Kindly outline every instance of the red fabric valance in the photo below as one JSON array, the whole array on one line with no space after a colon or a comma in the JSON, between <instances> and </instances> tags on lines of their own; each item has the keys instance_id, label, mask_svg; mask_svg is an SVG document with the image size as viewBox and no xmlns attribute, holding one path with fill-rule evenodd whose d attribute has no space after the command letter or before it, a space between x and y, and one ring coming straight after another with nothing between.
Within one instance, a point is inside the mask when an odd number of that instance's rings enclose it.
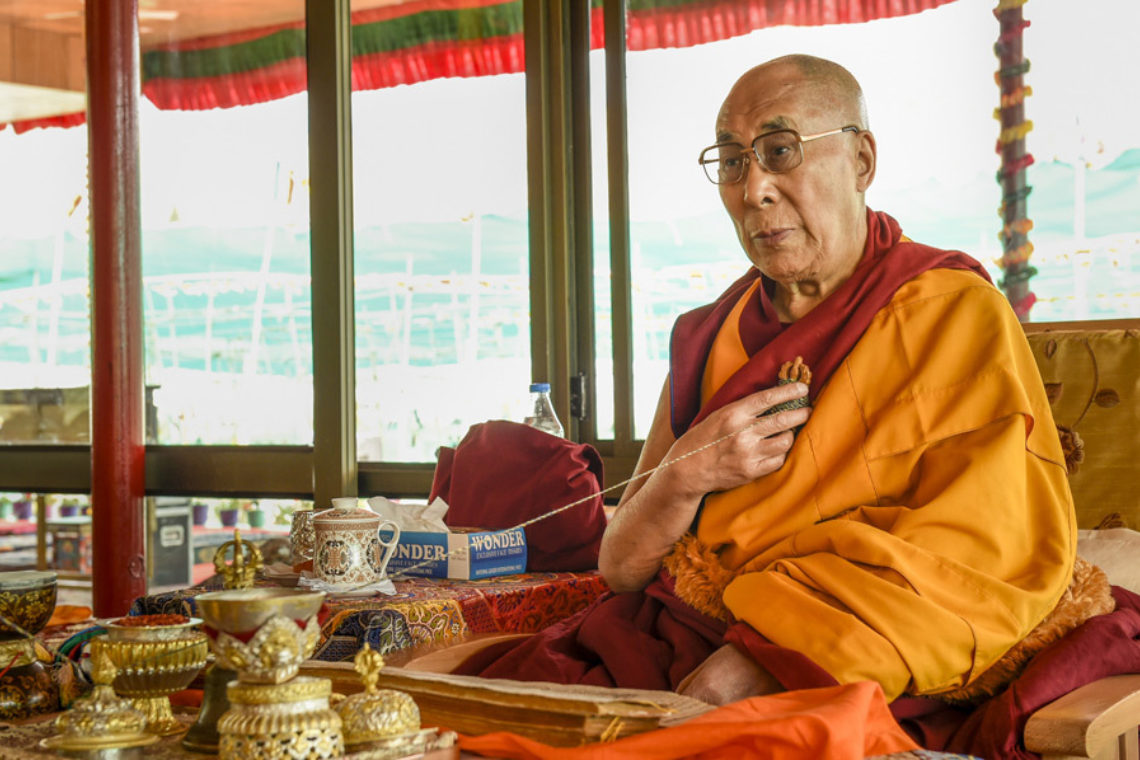
<instances>
[{"instance_id":1,"label":"red fabric valance","mask_svg":"<svg viewBox=\"0 0 1140 760\"><path fill-rule=\"evenodd\" d=\"M416 0L353 13L352 89L367 90L448 77L470 77L521 72L525 67L522 0ZM300 22L181 42L142 52L142 91L160 109L202 110L265 102L303 91L306 87L304 23ZM912 14L942 5L954 0L629 0L627 44L630 51L685 47L727 39L767 27L785 25L807 26L853 23ZM70 126L83 123L82 113L15 123L17 132L40 126ZM591 47L597 49L604 45L601 0L593 0Z\"/></svg>"}]
</instances>

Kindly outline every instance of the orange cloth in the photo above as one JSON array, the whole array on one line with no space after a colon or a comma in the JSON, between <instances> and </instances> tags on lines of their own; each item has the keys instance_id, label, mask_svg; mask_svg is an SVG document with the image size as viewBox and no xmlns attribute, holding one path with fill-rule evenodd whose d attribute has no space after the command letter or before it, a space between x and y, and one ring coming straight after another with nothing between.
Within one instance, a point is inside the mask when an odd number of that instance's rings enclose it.
<instances>
[{"instance_id":1,"label":"orange cloth","mask_svg":"<svg viewBox=\"0 0 1140 760\"><path fill-rule=\"evenodd\" d=\"M51 617L44 627L45 629L53 626L62 625L80 622L90 619L93 611L90 607L74 605L61 604L56 606Z\"/></svg>"},{"instance_id":2,"label":"orange cloth","mask_svg":"<svg viewBox=\"0 0 1140 760\"><path fill-rule=\"evenodd\" d=\"M627 737L611 743L596 743L574 748L556 748L511 733L495 733L477 737L460 736L462 750L502 758L557 760L589 760L593 758L612 760L667 760L673 758L700 758L704 760L800 760L806 756L819 760L845 760L916 749L916 745L893 720L879 686L871 681L841 686L796 691L739 701L722 707L680 725Z\"/></svg>"},{"instance_id":3,"label":"orange cloth","mask_svg":"<svg viewBox=\"0 0 1140 760\"><path fill-rule=\"evenodd\" d=\"M776 644L803 653L842 683L877 680L890 701L903 693L931 694L956 688L978 676L1050 612L1069 583L1076 546L1075 518L1058 437L1040 377L1019 323L1001 293L970 271L933 268L901 286L817 396L814 409L781 470L734 490L707 496L697 535L735 575L723 594L727 610ZM728 319L717 336L703 394L707 398L745 359L735 319Z\"/></svg>"}]
</instances>

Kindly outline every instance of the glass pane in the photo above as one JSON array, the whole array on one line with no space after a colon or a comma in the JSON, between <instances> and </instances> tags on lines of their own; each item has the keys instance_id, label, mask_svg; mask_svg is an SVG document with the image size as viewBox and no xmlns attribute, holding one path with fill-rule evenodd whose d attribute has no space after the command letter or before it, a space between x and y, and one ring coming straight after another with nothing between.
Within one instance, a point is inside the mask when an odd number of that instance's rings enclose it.
<instances>
[{"instance_id":1,"label":"glass pane","mask_svg":"<svg viewBox=\"0 0 1140 760\"><path fill-rule=\"evenodd\" d=\"M661 384L668 371L668 335L678 314L711 301L749 267L716 192L696 164L700 149L715 142L714 119L726 94L740 74L765 59L798 52L829 58L849 68L863 86L879 148L878 174L868 194L868 206L894 215L908 236L927 244L966 251L984 264L998 280L1000 188L993 178L999 164L994 149L1000 126L991 117L1000 97L992 76L997 66L992 47L999 33L990 1L961 0L920 14L861 24L768 28L737 38L686 48L632 52L627 56L629 112L629 162L633 281L634 395L637 437L647 433ZM1107 77L1101 87L1115 91L1076 100L1070 95L1088 86L1088 77L1072 75L1074 34L1051 30L1053 22L1072 29L1072 14L1033 5L1027 8L1026 54L1035 66L1027 78L1036 93L1027 106L1035 125L1028 145L1038 159L1028 178L1035 187L1028 206L1038 225L1031 236L1040 252L1072 217L1072 169L1066 182L1048 181L1044 174L1059 173L1044 142L1069 129L1069 123L1051 116L1053 103L1096 105L1122 141L1095 194L1102 211L1088 207L1088 231L1106 251L1089 270L1089 281L1100 278L1098 287L1136 293L1137 256L1125 255L1139 245L1133 200L1140 175L1124 149L1140 144L1127 127L1137 98L1126 97L1139 86ZM1099 0L1106 13L1077 20L1097 27L1084 38L1106 58L1101 71L1129 71L1135 51L1122 37L1131 26L1117 21L1139 12L1125 0ZM1058 291L1046 255L1033 260L1043 273L1032 285L1046 303ZM1067 83L1061 92L1043 96L1053 80ZM1071 245L1066 278L1074 280ZM1051 312L1039 305L1032 314L1038 319ZM1112 25L1093 21L1098 18L1114 18Z\"/></svg>"},{"instance_id":2,"label":"glass pane","mask_svg":"<svg viewBox=\"0 0 1140 760\"><path fill-rule=\"evenodd\" d=\"M593 210L593 244L594 266L596 411L597 435L598 439L611 439L615 437L611 260L609 211L608 140L606 104L606 66L604 49L591 50L589 57L590 84L591 170Z\"/></svg>"},{"instance_id":3,"label":"glass pane","mask_svg":"<svg viewBox=\"0 0 1140 760\"><path fill-rule=\"evenodd\" d=\"M23 4L0 23L0 174L5 179L0 185L0 443L86 443L89 439L90 332L88 287L89 259L87 185L87 130L82 126L85 107L84 21L81 5L45 22L36 4Z\"/></svg>"},{"instance_id":4,"label":"glass pane","mask_svg":"<svg viewBox=\"0 0 1140 760\"><path fill-rule=\"evenodd\" d=\"M312 444L312 362L310 322L307 115L304 89L304 3L300 0L235 10L231 4L213 0L185 6L181 11L142 17L150 32L141 31L144 99L140 115L141 191L146 381L156 409L158 441L169 444Z\"/></svg>"},{"instance_id":5,"label":"glass pane","mask_svg":"<svg viewBox=\"0 0 1140 760\"><path fill-rule=\"evenodd\" d=\"M362 460L433 461L437 447L456 444L471 425L491 419L522 419L530 380L530 355L525 96L521 34L522 7L520 2L481 8L402 15L400 7L381 15L354 12L354 49L385 51L357 57L356 85L370 87L353 93L355 261L358 456ZM435 41L431 47L415 46L425 33Z\"/></svg>"},{"instance_id":6,"label":"glass pane","mask_svg":"<svg viewBox=\"0 0 1140 760\"><path fill-rule=\"evenodd\" d=\"M1027 205L1035 226L1029 236L1035 247L1031 261L1040 274L1029 282L1039 299L1030 313L1033 322L1140 317L1140 139L1135 125L1140 117L1140 83L1133 77L1079 74L1072 62L1080 61L1079 72L1134 72L1140 64L1140 51L1131 33L1140 23L1140 5L1130 0L1097 0L1087 6L1088 12L1073 15L1055 3L1026 6L1024 14L1033 23L1025 32L1024 48L1034 67L1024 76L1034 93L1026 102L1026 113L1036 127L1026 138L1026 145L1037 161L1027 171L1027 182L1034 187Z\"/></svg>"}]
</instances>

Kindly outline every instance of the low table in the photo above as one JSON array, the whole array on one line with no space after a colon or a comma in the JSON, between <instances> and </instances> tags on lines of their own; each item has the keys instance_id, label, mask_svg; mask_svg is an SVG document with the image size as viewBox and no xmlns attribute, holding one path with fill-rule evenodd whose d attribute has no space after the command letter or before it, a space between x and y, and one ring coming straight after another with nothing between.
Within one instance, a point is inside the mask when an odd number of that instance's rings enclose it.
<instances>
[{"instance_id":1,"label":"low table","mask_svg":"<svg viewBox=\"0 0 1140 760\"><path fill-rule=\"evenodd\" d=\"M378 594L361 598L329 598L321 612L322 639L313 658L333 662L351 659L365 643L386 655L424 645L447 645L460 642L472 634L537 632L578 612L607 590L605 582L596 571L581 573L530 573L473 581L425 578L411 578L395 581L397 593L392 596ZM215 576L195 587L138 598L131 607L131 614L171 614L196 615L195 597L202 592L221 589L221 577ZM270 587L276 585L263 579L257 585Z\"/></svg>"}]
</instances>

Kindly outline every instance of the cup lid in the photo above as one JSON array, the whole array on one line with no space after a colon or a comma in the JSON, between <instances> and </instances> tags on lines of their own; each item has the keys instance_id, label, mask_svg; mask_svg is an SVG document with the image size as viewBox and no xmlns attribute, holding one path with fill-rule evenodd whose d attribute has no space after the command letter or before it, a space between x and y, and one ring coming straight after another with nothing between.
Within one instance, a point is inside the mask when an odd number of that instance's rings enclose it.
<instances>
[{"instance_id":1,"label":"cup lid","mask_svg":"<svg viewBox=\"0 0 1140 760\"><path fill-rule=\"evenodd\" d=\"M18 571L0 572L0 591L20 591L51 586L57 582L57 573L53 571Z\"/></svg>"},{"instance_id":2,"label":"cup lid","mask_svg":"<svg viewBox=\"0 0 1140 760\"><path fill-rule=\"evenodd\" d=\"M378 526L381 520L381 516L370 509L336 507L314 514L313 521L314 526L326 526L333 525L346 527L352 524L358 525L362 524L374 527Z\"/></svg>"}]
</instances>

